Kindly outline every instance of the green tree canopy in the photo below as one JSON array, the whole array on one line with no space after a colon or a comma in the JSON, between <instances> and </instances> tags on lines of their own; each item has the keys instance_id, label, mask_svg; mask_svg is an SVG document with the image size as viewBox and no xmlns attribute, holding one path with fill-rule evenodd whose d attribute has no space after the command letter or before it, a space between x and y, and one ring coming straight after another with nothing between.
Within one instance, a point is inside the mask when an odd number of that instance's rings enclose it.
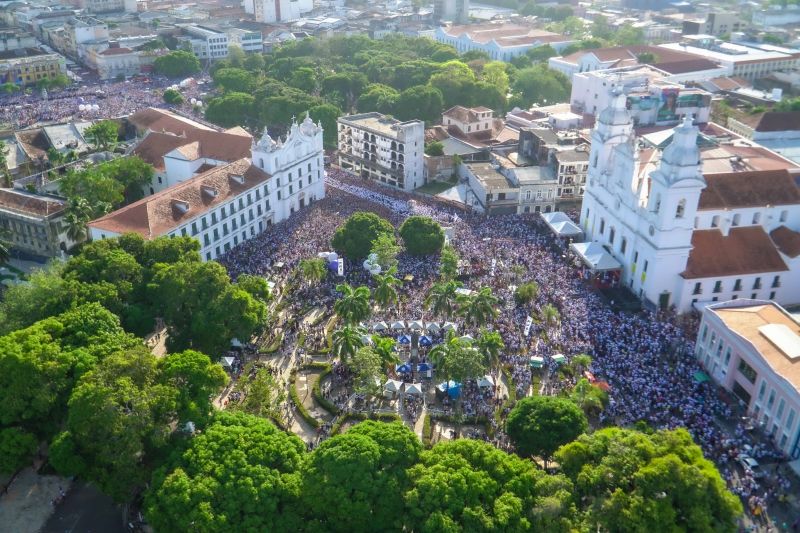
<instances>
[{"instance_id":1,"label":"green tree canopy","mask_svg":"<svg viewBox=\"0 0 800 533\"><path fill-rule=\"evenodd\" d=\"M455 441L437 444L433 449L422 453L420 462L409 469L411 488L405 493L406 507L406 526L408 531L538 531L567 532L573 530L574 509L571 496L571 483L561 475L547 475L528 461L502 451L485 442L468 439L460 439Z\"/></svg>"},{"instance_id":2,"label":"green tree canopy","mask_svg":"<svg viewBox=\"0 0 800 533\"><path fill-rule=\"evenodd\" d=\"M326 149L335 149L337 145L338 129L337 120L342 114L339 108L330 104L322 104L311 107L307 112L313 121L321 123L323 130L323 142ZM306 114L304 113L299 116L298 120L303 120Z\"/></svg>"},{"instance_id":3,"label":"green tree canopy","mask_svg":"<svg viewBox=\"0 0 800 533\"><path fill-rule=\"evenodd\" d=\"M70 396L66 429L52 442L50 460L54 467L63 475L79 475L95 483L106 493L121 502L129 500L136 489L144 485L149 478L149 470L145 465L147 452L164 446L171 432L170 423L175 421L178 391L173 387L160 383L156 358L146 347L139 347L110 355L82 377Z\"/></svg>"},{"instance_id":4,"label":"green tree canopy","mask_svg":"<svg viewBox=\"0 0 800 533\"><path fill-rule=\"evenodd\" d=\"M224 92L252 93L256 86L256 77L250 72L241 68L223 68L216 71L213 76L214 83L223 89Z\"/></svg>"},{"instance_id":5,"label":"green tree canopy","mask_svg":"<svg viewBox=\"0 0 800 533\"><path fill-rule=\"evenodd\" d=\"M11 474L30 463L34 453L38 447L38 443L36 437L31 433L23 430L17 427L0 428L0 473L5 474Z\"/></svg>"},{"instance_id":6,"label":"green tree canopy","mask_svg":"<svg viewBox=\"0 0 800 533\"><path fill-rule=\"evenodd\" d=\"M204 431L190 440L185 451L176 455L169 463L154 474L150 488L145 495L145 516L157 531L184 531L189 523L197 531L212 532L233 531L297 531L302 529L295 503L300 494L300 483L296 473L301 465L306 447L299 438L285 433L263 418L237 412L217 412L213 422Z\"/></svg>"},{"instance_id":7,"label":"green tree canopy","mask_svg":"<svg viewBox=\"0 0 800 533\"><path fill-rule=\"evenodd\" d=\"M357 102L356 107L360 113L372 112L375 111L386 114L393 114L398 97L400 93L393 88L382 84L370 84L360 96Z\"/></svg>"},{"instance_id":8,"label":"green tree canopy","mask_svg":"<svg viewBox=\"0 0 800 533\"><path fill-rule=\"evenodd\" d=\"M252 95L240 92L229 92L222 96L212 99L208 104L205 115L208 120L223 127L231 127L250 123L254 113L256 99Z\"/></svg>"},{"instance_id":9,"label":"green tree canopy","mask_svg":"<svg viewBox=\"0 0 800 533\"><path fill-rule=\"evenodd\" d=\"M178 390L177 407L178 420L202 423L212 407L211 401L213 396L219 393L228 381L228 377L220 364L212 363L208 355L192 350L168 354L159 361L160 381Z\"/></svg>"},{"instance_id":10,"label":"green tree canopy","mask_svg":"<svg viewBox=\"0 0 800 533\"><path fill-rule=\"evenodd\" d=\"M83 134L87 141L93 146L95 150L106 150L113 149L118 140L119 134L119 124L112 120L104 120L95 123L84 130Z\"/></svg>"},{"instance_id":11,"label":"green tree canopy","mask_svg":"<svg viewBox=\"0 0 800 533\"><path fill-rule=\"evenodd\" d=\"M584 436L558 450L555 457L565 475L575 483L574 499L588 515L588 523L597 528L624 532L643 531L734 531L742 509L740 500L729 492L716 467L705 458L686 430L660 431L650 435L627 429L609 428Z\"/></svg>"},{"instance_id":12,"label":"green tree canopy","mask_svg":"<svg viewBox=\"0 0 800 533\"><path fill-rule=\"evenodd\" d=\"M440 252L444 243L444 231L438 223L429 217L415 215L407 218L400 227L399 232L403 240L406 249L409 254L418 256L425 255L431 255Z\"/></svg>"},{"instance_id":13,"label":"green tree canopy","mask_svg":"<svg viewBox=\"0 0 800 533\"><path fill-rule=\"evenodd\" d=\"M431 156L440 156L444 155L444 149L443 144L439 141L432 141L426 145L425 150L425 154Z\"/></svg>"},{"instance_id":14,"label":"green tree canopy","mask_svg":"<svg viewBox=\"0 0 800 533\"><path fill-rule=\"evenodd\" d=\"M512 87L512 92L514 96L514 104L526 108L534 104L558 103L569 98L571 84L568 79L562 73L549 69L545 64L538 64L534 66L517 71Z\"/></svg>"},{"instance_id":15,"label":"green tree canopy","mask_svg":"<svg viewBox=\"0 0 800 533\"><path fill-rule=\"evenodd\" d=\"M588 424L585 414L569 399L549 396L534 396L521 399L509 414L506 424L506 430L519 454L526 457L535 456L548 460L559 447L572 441L586 431Z\"/></svg>"},{"instance_id":16,"label":"green tree canopy","mask_svg":"<svg viewBox=\"0 0 800 533\"><path fill-rule=\"evenodd\" d=\"M367 531L401 531L403 521L403 494L407 486L406 469L417 461L422 447L418 438L403 424L366 421L352 428L345 434L335 436L325 441L310 455L303 468L302 501L310 516L306 528L338 532Z\"/></svg>"},{"instance_id":17,"label":"green tree canopy","mask_svg":"<svg viewBox=\"0 0 800 533\"><path fill-rule=\"evenodd\" d=\"M183 97L179 91L175 89L169 88L164 91L163 96L165 103L175 105L181 104L183 101Z\"/></svg>"},{"instance_id":18,"label":"green tree canopy","mask_svg":"<svg viewBox=\"0 0 800 533\"><path fill-rule=\"evenodd\" d=\"M529 303L536 299L539 293L539 287L537 283L533 281L529 281L520 285L515 289L514 296L517 305L524 305Z\"/></svg>"},{"instance_id":19,"label":"green tree canopy","mask_svg":"<svg viewBox=\"0 0 800 533\"><path fill-rule=\"evenodd\" d=\"M443 108L443 98L440 89L425 85L418 85L407 89L401 92L395 101L394 108L394 113L398 119L403 121L416 119L423 120L428 126L440 121Z\"/></svg>"},{"instance_id":20,"label":"green tree canopy","mask_svg":"<svg viewBox=\"0 0 800 533\"><path fill-rule=\"evenodd\" d=\"M370 251L372 244L381 233L393 235L394 229L390 222L373 213L360 211L353 214L336 231L332 240L332 246L339 253L354 261L364 259Z\"/></svg>"},{"instance_id":21,"label":"green tree canopy","mask_svg":"<svg viewBox=\"0 0 800 533\"><path fill-rule=\"evenodd\" d=\"M201 68L200 62L196 56L190 52L182 50L176 50L157 58L154 62L153 67L155 72L171 78L184 77L199 72Z\"/></svg>"},{"instance_id":22,"label":"green tree canopy","mask_svg":"<svg viewBox=\"0 0 800 533\"><path fill-rule=\"evenodd\" d=\"M401 252L401 248L398 244L393 232L391 234L387 233L380 233L372 243L370 250L370 254L375 254L379 265L385 270L389 270L398 265L397 256Z\"/></svg>"}]
</instances>

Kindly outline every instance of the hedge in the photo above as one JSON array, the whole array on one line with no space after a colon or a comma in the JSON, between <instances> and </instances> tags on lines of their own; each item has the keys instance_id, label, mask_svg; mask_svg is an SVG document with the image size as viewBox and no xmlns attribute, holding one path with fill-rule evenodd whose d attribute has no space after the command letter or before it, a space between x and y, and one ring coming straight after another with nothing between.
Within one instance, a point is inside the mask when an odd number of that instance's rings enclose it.
<instances>
[{"instance_id":1,"label":"hedge","mask_svg":"<svg viewBox=\"0 0 800 533\"><path fill-rule=\"evenodd\" d=\"M369 417L366 413L354 412L356 413L347 413L341 416L337 422L332 427L330 433L331 436L338 434L343 424L351 420L357 420L361 421L369 419L390 423L398 421L402 421L401 417L395 413L370 413Z\"/></svg>"},{"instance_id":2,"label":"hedge","mask_svg":"<svg viewBox=\"0 0 800 533\"><path fill-rule=\"evenodd\" d=\"M433 429L431 418L430 414L426 414L423 421L422 438L422 442L425 447L429 447L432 445Z\"/></svg>"},{"instance_id":3,"label":"hedge","mask_svg":"<svg viewBox=\"0 0 800 533\"><path fill-rule=\"evenodd\" d=\"M295 384L296 382L296 369L293 369L290 375L290 398L296 409L302 418L310 425L316 429L320 427L320 422L310 414L301 401L297 392Z\"/></svg>"},{"instance_id":4,"label":"hedge","mask_svg":"<svg viewBox=\"0 0 800 533\"><path fill-rule=\"evenodd\" d=\"M312 389L312 394L315 401L324 409L334 416L338 415L342 411L335 404L323 396L321 392L321 381L330 374L332 370L332 365L325 363L321 363L315 362L303 367L308 366L314 368L322 368L323 370L319 376Z\"/></svg>"}]
</instances>

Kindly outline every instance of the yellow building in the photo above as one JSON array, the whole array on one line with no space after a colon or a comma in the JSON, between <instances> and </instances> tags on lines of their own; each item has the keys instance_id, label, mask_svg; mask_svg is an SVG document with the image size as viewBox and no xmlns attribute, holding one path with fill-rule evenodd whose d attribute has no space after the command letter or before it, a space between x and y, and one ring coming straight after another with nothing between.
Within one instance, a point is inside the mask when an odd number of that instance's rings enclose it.
<instances>
[{"instance_id":1,"label":"yellow building","mask_svg":"<svg viewBox=\"0 0 800 533\"><path fill-rule=\"evenodd\" d=\"M66 66L64 58L57 54L48 53L40 49L28 48L28 49L0 52L0 83L12 83L21 86L35 85L40 79L51 79L66 72Z\"/></svg>"}]
</instances>

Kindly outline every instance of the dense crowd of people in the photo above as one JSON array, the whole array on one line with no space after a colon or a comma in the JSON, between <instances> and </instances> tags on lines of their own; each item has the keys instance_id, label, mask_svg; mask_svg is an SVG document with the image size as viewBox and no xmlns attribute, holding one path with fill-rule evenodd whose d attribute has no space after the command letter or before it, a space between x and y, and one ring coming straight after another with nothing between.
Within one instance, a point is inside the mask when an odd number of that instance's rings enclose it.
<instances>
[{"instance_id":1,"label":"dense crowd of people","mask_svg":"<svg viewBox=\"0 0 800 533\"><path fill-rule=\"evenodd\" d=\"M44 93L38 89L7 95L0 95L0 124L8 124L16 130L27 128L38 124L78 120L90 120L121 117L147 107L167 107L163 99L163 91L175 83L165 78L145 78L141 77L129 80L75 85L62 89L54 89ZM206 83L210 83L209 79L200 77L179 88L185 102L176 107L188 113L193 113L192 99L203 101Z\"/></svg>"},{"instance_id":2,"label":"dense crowd of people","mask_svg":"<svg viewBox=\"0 0 800 533\"><path fill-rule=\"evenodd\" d=\"M686 427L708 457L718 463L725 474L733 469L733 461L747 448L758 459L771 463L782 458L769 446L753 447L757 441L745 430L729 434L721 423L734 417L733 408L724 402L709 383L698 383L693 376L701 368L694 354L693 332L684 330L687 323L668 313L626 313L614 311L601 296L584 282L584 268L534 215L481 216L470 213L457 213L453 208L354 178L341 170L329 170L326 198L267 232L231 250L222 260L233 277L243 272L269 276L292 270L300 260L328 250L334 231L353 211L373 211L398 226L408 215L419 213L429 215L453 231L452 243L465 265L460 277L468 289L491 287L500 300L499 313L489 326L502 335L506 348L501 356L519 397L531 394L532 372L540 373L539 379L563 381L546 389L557 390L573 385L577 378L557 377L555 354L592 356L591 373L610 384L610 403L601 415L601 423L628 426L643 422L654 429ZM411 280L402 285L400 304L380 313L374 320L419 319L444 321L443 317L432 317L424 307L424 299L438 276L438 261L436 257L418 258L400 254L398 278ZM499 396L491 389L482 392L472 383L464 386L464 407L468 414L486 416L493 422ZM766 489L764 482L746 474L736 491L762 510L770 497L777 497L786 480L773 478L768 482L779 490ZM337 296L333 286L342 279L332 275L316 289L304 289L312 304L330 310ZM532 303L521 307L512 303L514 285L535 280L540 290ZM359 265L346 262L345 280L354 285L370 285L370 275ZM543 306L549 304L556 307L561 319L550 323L540 319ZM543 358L543 369L531 370L530 356ZM524 324L529 315L535 318L528 336L524 334ZM475 333L456 319L459 333ZM497 442L505 446L501 433Z\"/></svg>"}]
</instances>

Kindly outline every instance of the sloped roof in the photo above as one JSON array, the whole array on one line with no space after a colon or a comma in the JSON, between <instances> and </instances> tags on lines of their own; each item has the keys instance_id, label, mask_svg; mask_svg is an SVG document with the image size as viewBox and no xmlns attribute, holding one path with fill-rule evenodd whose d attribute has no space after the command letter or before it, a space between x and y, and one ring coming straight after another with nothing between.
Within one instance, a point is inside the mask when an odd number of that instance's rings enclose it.
<instances>
[{"instance_id":1,"label":"sloped roof","mask_svg":"<svg viewBox=\"0 0 800 533\"><path fill-rule=\"evenodd\" d=\"M776 170L752 171L711 174L704 175L708 186L701 192L698 209L703 210L731 208L754 207L769 205L787 205L800 204L800 191L791 174L785 168Z\"/></svg>"},{"instance_id":2,"label":"sloped roof","mask_svg":"<svg viewBox=\"0 0 800 533\"><path fill-rule=\"evenodd\" d=\"M29 216L46 217L56 214L65 210L66 202L58 199L36 195L30 193L8 188L2 188L0 191L0 209L4 209Z\"/></svg>"},{"instance_id":3,"label":"sloped roof","mask_svg":"<svg viewBox=\"0 0 800 533\"><path fill-rule=\"evenodd\" d=\"M682 273L682 277L689 279L707 278L788 271L787 267L769 236L761 226L732 227L727 237L723 235L719 229L695 230L692 235L692 249L688 258L686 270Z\"/></svg>"},{"instance_id":4,"label":"sloped roof","mask_svg":"<svg viewBox=\"0 0 800 533\"><path fill-rule=\"evenodd\" d=\"M781 252L789 257L794 258L800 255L800 233L791 229L784 225L783 225L770 232L770 236L777 247Z\"/></svg>"},{"instance_id":5,"label":"sloped roof","mask_svg":"<svg viewBox=\"0 0 800 533\"><path fill-rule=\"evenodd\" d=\"M800 129L800 111L792 111L790 112L770 112L764 113L754 129L758 132L767 132L794 131Z\"/></svg>"},{"instance_id":6,"label":"sloped roof","mask_svg":"<svg viewBox=\"0 0 800 533\"><path fill-rule=\"evenodd\" d=\"M148 239L164 235L178 226L201 215L239 195L269 180L271 176L252 164L249 159L243 158L231 163L214 168L169 188L106 215L89 223L90 227L121 234L130 232L137 233ZM244 177L244 183L240 183L233 178L239 176ZM213 190L216 195L210 195L203 191Z\"/></svg>"},{"instance_id":7,"label":"sloped roof","mask_svg":"<svg viewBox=\"0 0 800 533\"><path fill-rule=\"evenodd\" d=\"M176 149L188 160L195 160L201 157L223 161L234 161L250 155L252 141L252 137L214 131L195 129L188 129L183 134L177 135L169 133L150 132L136 147L133 153L158 169L164 169L163 157Z\"/></svg>"},{"instance_id":8,"label":"sloped roof","mask_svg":"<svg viewBox=\"0 0 800 533\"><path fill-rule=\"evenodd\" d=\"M181 134L189 129L198 129L212 131L216 131L215 129L198 122L176 114L164 109L152 108L148 108L137 111L128 117L128 121L140 130L149 130L160 132L169 132L177 135Z\"/></svg>"}]
</instances>

